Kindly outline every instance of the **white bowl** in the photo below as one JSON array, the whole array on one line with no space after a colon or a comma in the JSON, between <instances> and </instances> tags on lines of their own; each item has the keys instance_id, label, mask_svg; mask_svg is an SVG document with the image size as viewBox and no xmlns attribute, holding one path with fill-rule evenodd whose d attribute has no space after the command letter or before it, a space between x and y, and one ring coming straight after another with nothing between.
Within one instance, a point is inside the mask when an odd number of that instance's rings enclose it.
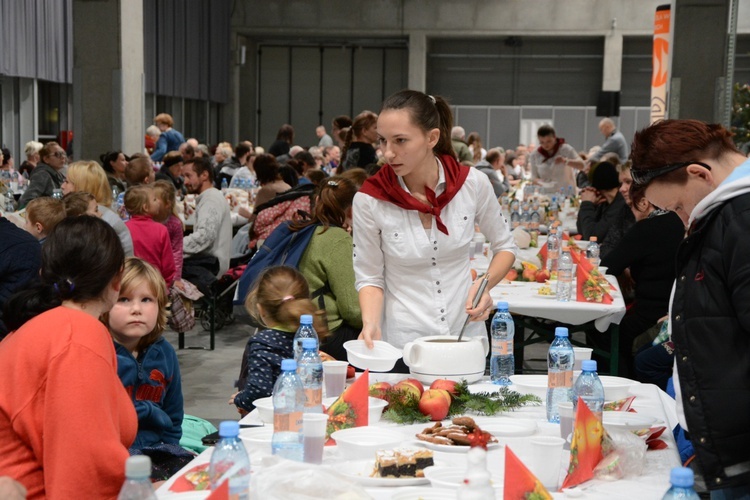
<instances>
[{"instance_id":1,"label":"white bowl","mask_svg":"<svg viewBox=\"0 0 750 500\"><path fill-rule=\"evenodd\" d=\"M345 456L350 459L375 459L375 453L379 450L384 450L396 448L406 439L406 436L400 432L390 429L382 427L377 427L368 426L345 429L334 432L331 436L336 442L339 451Z\"/></svg>"},{"instance_id":2,"label":"white bowl","mask_svg":"<svg viewBox=\"0 0 750 500\"><path fill-rule=\"evenodd\" d=\"M599 266L598 268L599 272L603 275L606 275L607 273L608 267L606 266Z\"/></svg>"},{"instance_id":3,"label":"white bowl","mask_svg":"<svg viewBox=\"0 0 750 500\"><path fill-rule=\"evenodd\" d=\"M248 451L257 450L270 455L272 452L272 438L274 430L272 425L262 427L241 429L239 435Z\"/></svg>"},{"instance_id":4,"label":"white bowl","mask_svg":"<svg viewBox=\"0 0 750 500\"><path fill-rule=\"evenodd\" d=\"M368 425L374 425L380 421L383 410L388 404L385 400L373 397L368 397ZM322 401L323 405L327 408L331 406L338 398L324 398Z\"/></svg>"},{"instance_id":5,"label":"white bowl","mask_svg":"<svg viewBox=\"0 0 750 500\"><path fill-rule=\"evenodd\" d=\"M268 423L273 424L274 416L273 404L272 397L265 397L253 401L253 404L256 408L258 412L258 416L263 423Z\"/></svg>"},{"instance_id":6,"label":"white bowl","mask_svg":"<svg viewBox=\"0 0 750 500\"><path fill-rule=\"evenodd\" d=\"M544 401L547 393L547 375L511 375L510 379L514 387L511 388L522 394L532 394L538 396Z\"/></svg>"},{"instance_id":7,"label":"white bowl","mask_svg":"<svg viewBox=\"0 0 750 500\"><path fill-rule=\"evenodd\" d=\"M605 401L615 401L629 397L629 389L634 385L639 384L639 382L621 377L602 375L599 376L604 388L605 396Z\"/></svg>"},{"instance_id":8,"label":"white bowl","mask_svg":"<svg viewBox=\"0 0 750 500\"><path fill-rule=\"evenodd\" d=\"M603 414L603 425L608 428L634 431L644 429L648 429L659 421L655 418L635 413L611 411L605 411Z\"/></svg>"},{"instance_id":9,"label":"white bowl","mask_svg":"<svg viewBox=\"0 0 750 500\"><path fill-rule=\"evenodd\" d=\"M440 466L432 466L424 469L425 476L430 482L433 487L457 489L463 484L466 470L460 467ZM503 488L503 479L497 475L491 474L490 480L494 489Z\"/></svg>"},{"instance_id":10,"label":"white bowl","mask_svg":"<svg viewBox=\"0 0 750 500\"><path fill-rule=\"evenodd\" d=\"M368 369L374 372L385 372L391 370L394 366L397 360L402 357L402 351L383 341L375 340L373 349L368 349L363 339L344 342L344 347L348 354L348 362L352 365L363 370Z\"/></svg>"}]
</instances>

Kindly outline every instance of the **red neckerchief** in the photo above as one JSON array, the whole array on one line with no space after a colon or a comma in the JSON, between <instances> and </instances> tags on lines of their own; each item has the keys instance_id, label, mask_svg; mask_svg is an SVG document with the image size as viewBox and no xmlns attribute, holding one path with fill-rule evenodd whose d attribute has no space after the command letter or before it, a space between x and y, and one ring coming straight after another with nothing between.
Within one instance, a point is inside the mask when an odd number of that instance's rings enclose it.
<instances>
[{"instance_id":1,"label":"red neckerchief","mask_svg":"<svg viewBox=\"0 0 750 500\"><path fill-rule=\"evenodd\" d=\"M537 150L543 157L545 161L555 156L561 146L566 141L562 138L557 138L555 145L551 153L549 153L544 149L540 145Z\"/></svg>"},{"instance_id":2,"label":"red neckerchief","mask_svg":"<svg viewBox=\"0 0 750 500\"><path fill-rule=\"evenodd\" d=\"M422 213L432 214L435 218L438 230L448 235L448 230L440 217L441 211L452 199L463 185L469 173L469 167L460 166L453 156L440 155L439 158L443 166L446 186L444 192L437 197L431 188L425 186L425 192L429 205L415 198L401 187L398 181L398 177L388 163L384 165L377 174L367 179L359 191L381 200L386 201L406 210L416 210Z\"/></svg>"}]
</instances>

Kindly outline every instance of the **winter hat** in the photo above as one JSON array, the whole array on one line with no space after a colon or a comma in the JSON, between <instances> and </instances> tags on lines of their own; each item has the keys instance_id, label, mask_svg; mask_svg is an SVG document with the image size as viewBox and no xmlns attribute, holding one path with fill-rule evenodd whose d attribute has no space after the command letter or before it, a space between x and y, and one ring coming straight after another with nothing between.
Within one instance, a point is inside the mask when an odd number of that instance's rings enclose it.
<instances>
[{"instance_id":1,"label":"winter hat","mask_svg":"<svg viewBox=\"0 0 750 500\"><path fill-rule=\"evenodd\" d=\"M598 190L609 190L621 187L620 186L619 175L615 166L609 162L602 162L594 167L591 179L592 186Z\"/></svg>"}]
</instances>

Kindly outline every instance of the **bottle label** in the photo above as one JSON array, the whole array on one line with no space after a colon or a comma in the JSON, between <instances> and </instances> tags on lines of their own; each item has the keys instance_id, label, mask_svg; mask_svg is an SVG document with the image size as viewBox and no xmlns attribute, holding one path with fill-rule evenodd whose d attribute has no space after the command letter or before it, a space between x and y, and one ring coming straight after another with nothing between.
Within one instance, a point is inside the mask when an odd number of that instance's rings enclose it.
<instances>
[{"instance_id":1,"label":"bottle label","mask_svg":"<svg viewBox=\"0 0 750 500\"><path fill-rule=\"evenodd\" d=\"M305 408L320 406L322 405L322 387L316 388L305 388L304 390L306 399Z\"/></svg>"},{"instance_id":2,"label":"bottle label","mask_svg":"<svg viewBox=\"0 0 750 500\"><path fill-rule=\"evenodd\" d=\"M492 342L492 351L493 355L508 355L513 354L513 343L507 340L493 339Z\"/></svg>"},{"instance_id":3,"label":"bottle label","mask_svg":"<svg viewBox=\"0 0 750 500\"><path fill-rule=\"evenodd\" d=\"M548 372L548 388L554 389L555 388L571 388L573 384L573 373L572 369L567 371L553 372Z\"/></svg>"},{"instance_id":4,"label":"bottle label","mask_svg":"<svg viewBox=\"0 0 750 500\"><path fill-rule=\"evenodd\" d=\"M547 256L549 260L554 260L558 259L558 251L554 250L552 251L548 251L548 256Z\"/></svg>"},{"instance_id":5,"label":"bottle label","mask_svg":"<svg viewBox=\"0 0 750 500\"><path fill-rule=\"evenodd\" d=\"M302 412L291 412L282 414L274 413L274 432L299 432L302 425Z\"/></svg>"}]
</instances>

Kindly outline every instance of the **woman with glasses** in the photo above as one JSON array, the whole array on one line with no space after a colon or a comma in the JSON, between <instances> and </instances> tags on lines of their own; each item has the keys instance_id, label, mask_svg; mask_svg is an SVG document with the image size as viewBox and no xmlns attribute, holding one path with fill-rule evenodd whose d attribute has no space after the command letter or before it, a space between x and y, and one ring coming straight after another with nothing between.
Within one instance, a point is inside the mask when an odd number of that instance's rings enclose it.
<instances>
[{"instance_id":1,"label":"woman with glasses","mask_svg":"<svg viewBox=\"0 0 750 500\"><path fill-rule=\"evenodd\" d=\"M749 498L750 494L750 434L748 423L750 411L750 257L750 161L734 145L731 132L718 124L709 124L695 120L663 120L636 133L631 153L633 182L644 190L645 197L651 204L676 213L687 228L687 235L678 247L675 267L676 273L669 316L671 336L675 349L675 389L679 422L689 434L696 451L696 462L713 499Z\"/></svg>"},{"instance_id":2,"label":"woman with glasses","mask_svg":"<svg viewBox=\"0 0 750 500\"><path fill-rule=\"evenodd\" d=\"M22 196L19 203L22 208L31 200L39 197L48 196L52 196L55 189L60 189L65 178L61 172L66 163L67 155L57 142L52 141L46 144L39 153L41 161L32 172L28 188Z\"/></svg>"}]
</instances>

